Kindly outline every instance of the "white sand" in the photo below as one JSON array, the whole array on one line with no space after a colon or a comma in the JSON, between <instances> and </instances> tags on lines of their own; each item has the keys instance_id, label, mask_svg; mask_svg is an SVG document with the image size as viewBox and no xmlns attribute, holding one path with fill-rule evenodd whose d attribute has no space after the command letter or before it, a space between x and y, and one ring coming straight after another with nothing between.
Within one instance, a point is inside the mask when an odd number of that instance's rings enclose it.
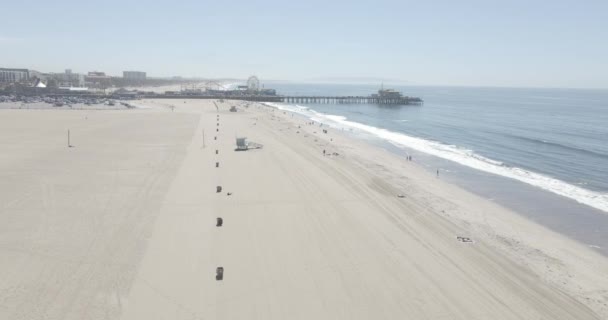
<instances>
[{"instance_id":1,"label":"white sand","mask_svg":"<svg viewBox=\"0 0 608 320\"><path fill-rule=\"evenodd\" d=\"M435 178L416 165L382 150L342 136L330 130L329 135L286 114L263 107L242 108L237 114L226 111L232 103L221 104L219 128L216 124L216 110L210 100L171 101L139 101L151 109L112 111L56 110L0 110L0 319L461 319L600 319L608 317L608 260L589 249L529 221L505 209ZM264 144L261 150L234 152L236 135ZM215 268L225 267L224 280L215 281ZM71 129L73 149L66 146L65 131ZM456 236L472 237L474 243L456 242ZM215 227L216 217L224 217L224 227ZM322 149L340 155L323 157ZM220 195L214 191L218 184L224 189Z\"/></svg>"}]
</instances>

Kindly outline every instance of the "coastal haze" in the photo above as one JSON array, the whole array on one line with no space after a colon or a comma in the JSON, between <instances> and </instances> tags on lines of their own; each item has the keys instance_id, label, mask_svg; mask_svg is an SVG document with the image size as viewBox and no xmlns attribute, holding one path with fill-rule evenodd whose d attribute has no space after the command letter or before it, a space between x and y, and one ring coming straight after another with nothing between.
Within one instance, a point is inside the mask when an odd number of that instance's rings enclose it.
<instances>
[{"instance_id":1,"label":"coastal haze","mask_svg":"<svg viewBox=\"0 0 608 320\"><path fill-rule=\"evenodd\" d=\"M244 79L253 73L265 79L303 81L363 82L378 83L382 81L424 85L584 88L608 88L608 42L601 40L606 39L608 2L601 0L589 0L582 3L574 0L489 2L480 0L457 2L444 0L424 1L283 1L271 0L263 3L239 0L224 2L186 0L174 3L148 1L144 3L107 0L93 10L89 3L71 0L50 2L33 0L28 2L10 1L2 4L5 14L0 21L0 62L5 67L26 68L49 72L63 72L67 67L81 73L99 70L116 76L127 70L145 71L158 78L172 76Z\"/></svg>"},{"instance_id":2,"label":"coastal haze","mask_svg":"<svg viewBox=\"0 0 608 320\"><path fill-rule=\"evenodd\" d=\"M96 320L245 319L608 319L608 44L597 40L608 37L607 4L602 1L512 2L504 3L431 1L331 2L233 2L126 3L110 0L92 10L88 4L71 1L2 4L7 13L0 21L0 319Z\"/></svg>"}]
</instances>

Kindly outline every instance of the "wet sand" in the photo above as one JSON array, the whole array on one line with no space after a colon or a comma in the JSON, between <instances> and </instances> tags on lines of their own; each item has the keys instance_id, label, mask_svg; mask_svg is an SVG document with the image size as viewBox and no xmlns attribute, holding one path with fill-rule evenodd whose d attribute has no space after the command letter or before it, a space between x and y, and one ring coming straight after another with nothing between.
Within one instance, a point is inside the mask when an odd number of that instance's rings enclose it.
<instances>
[{"instance_id":1,"label":"wet sand","mask_svg":"<svg viewBox=\"0 0 608 320\"><path fill-rule=\"evenodd\" d=\"M599 319L608 316L608 264L606 258L577 243L532 222L511 211L440 180L413 162L408 162L384 150L348 138L330 129L327 135L319 128L282 112L254 104L247 108L236 102L219 103L219 113L211 100L165 101L138 101L149 109L101 111L67 110L0 110L0 175L0 318L15 319L392 319L408 317L419 319ZM264 145L263 149L235 152L235 136L244 136ZM66 129L71 129L74 148L66 147ZM216 280L216 267L224 267L224 280ZM459 242L457 236L471 237L472 243ZM227 111L233 104L241 105L237 113ZM223 217L223 227L216 227L216 217Z\"/></svg>"}]
</instances>

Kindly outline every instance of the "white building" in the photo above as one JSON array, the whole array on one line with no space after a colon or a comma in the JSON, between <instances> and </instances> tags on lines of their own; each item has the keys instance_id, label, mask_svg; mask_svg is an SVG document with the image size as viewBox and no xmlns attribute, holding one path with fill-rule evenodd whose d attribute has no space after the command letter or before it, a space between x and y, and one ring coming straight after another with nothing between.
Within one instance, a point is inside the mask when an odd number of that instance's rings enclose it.
<instances>
[{"instance_id":1,"label":"white building","mask_svg":"<svg viewBox=\"0 0 608 320\"><path fill-rule=\"evenodd\" d=\"M4 68L0 68L0 83L6 83L25 82L29 80L29 70L27 69L18 69Z\"/></svg>"},{"instance_id":2,"label":"white building","mask_svg":"<svg viewBox=\"0 0 608 320\"><path fill-rule=\"evenodd\" d=\"M146 72L134 71L123 71L123 78L127 80L139 81L143 81L146 80Z\"/></svg>"},{"instance_id":3,"label":"white building","mask_svg":"<svg viewBox=\"0 0 608 320\"><path fill-rule=\"evenodd\" d=\"M85 78L83 74L73 73L70 69L66 69L65 73L59 73L51 74L50 77L52 79L56 82L57 87L85 87Z\"/></svg>"}]
</instances>

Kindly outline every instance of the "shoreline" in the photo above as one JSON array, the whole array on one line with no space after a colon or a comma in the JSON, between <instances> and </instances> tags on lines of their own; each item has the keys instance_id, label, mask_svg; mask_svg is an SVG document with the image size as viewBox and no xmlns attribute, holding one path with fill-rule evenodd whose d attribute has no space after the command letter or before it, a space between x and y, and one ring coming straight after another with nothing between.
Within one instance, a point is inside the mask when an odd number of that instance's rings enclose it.
<instances>
[{"instance_id":1,"label":"shoreline","mask_svg":"<svg viewBox=\"0 0 608 320\"><path fill-rule=\"evenodd\" d=\"M433 202L443 203L433 207L433 212L474 233L481 233L483 239L521 265L532 269L543 280L573 295L582 298L578 301L585 302L584 293L571 282L574 270L579 269L578 275L585 279L588 269L583 265L578 265L577 261L590 261L582 257L594 256L594 260L608 268L606 254L596 248L569 238L534 221L528 216L485 198L481 195L468 190L454 182L436 178L433 172L416 161L406 162L403 157L371 142L360 139L347 132L342 132L338 129L330 127L329 131L335 140L336 135L342 138L340 142L347 145L346 150L355 153L362 169L376 166L381 170L373 172L401 189L395 190L408 190L414 184L425 185L425 191L436 197ZM603 315L608 315L608 290L599 290L597 304ZM277 109L272 106L264 106L276 110L276 115L280 118L283 111L288 115L289 111ZM569 243L575 246L566 250L555 243ZM601 271L596 274L598 280L608 281L608 277L602 276ZM485 213L470 204L478 204L490 213ZM551 260L561 266L556 269L554 264L544 262ZM322 139L327 137L319 133L316 138ZM562 197L540 189L554 197ZM568 198L578 206L586 206ZM442 185L442 187L433 186L434 181ZM593 213L603 218L603 212ZM408 168L406 177L403 173L404 168ZM418 180L411 179L414 172ZM543 241L545 237L550 239L549 243ZM490 216L499 212L501 216ZM301 115L305 122L310 120ZM517 184L524 184L519 181L513 181ZM522 252L526 252L524 257L521 256ZM467 208L466 213L461 208ZM290 118L283 116L286 121ZM514 223L517 227L509 226ZM455 194L459 196L448 196Z\"/></svg>"},{"instance_id":2,"label":"shoreline","mask_svg":"<svg viewBox=\"0 0 608 320\"><path fill-rule=\"evenodd\" d=\"M416 162L431 174L439 170L443 179L468 191L485 198L511 210L557 232L567 236L595 250L604 256L608 256L608 232L608 213L577 200L534 185L515 179L477 169L460 163L430 154L398 144L354 127L340 127L338 123L332 123L332 115L324 115L313 110L313 120L349 138L359 140L386 150L402 158L413 155ZM264 103L267 107L291 113L300 118L311 120L311 116L273 103ZM597 190L588 190L588 192L602 193Z\"/></svg>"},{"instance_id":3,"label":"shoreline","mask_svg":"<svg viewBox=\"0 0 608 320\"><path fill-rule=\"evenodd\" d=\"M489 158L458 146L415 136L385 128L354 121L341 115L319 112L312 107L281 103L263 103L268 106L289 112L294 112L335 129L347 129L357 136L367 136L375 140L389 143L403 150L407 150L450 161L462 166L487 173L493 174L508 179L512 179L531 186L559 195L600 211L604 214L608 214L608 194L601 190L585 188L578 184L524 168L523 166L505 166L501 161Z\"/></svg>"},{"instance_id":4,"label":"shoreline","mask_svg":"<svg viewBox=\"0 0 608 320\"><path fill-rule=\"evenodd\" d=\"M396 319L406 314L419 318L447 317L456 319L499 318L601 319L608 316L608 259L587 247L527 219L517 213L434 176L414 161L409 162L385 149L342 135L338 130L306 125L306 121L256 103L247 108L243 102L218 102L219 114L212 101L150 100L137 102L148 107L104 112L74 110L67 112L0 110L0 140L9 150L0 159L5 184L0 181L0 224L5 229L0 237L0 289L6 297L0 311L2 319L25 315L31 318L76 319L104 317L114 319L190 319L194 317L222 319L284 319L292 317L334 319ZM264 145L263 149L234 152L236 135ZM65 147L65 127L72 128L74 149ZM226 268L222 282L214 279L216 267ZM225 220L220 229L215 224L217 216ZM236 113L227 111L232 104L239 107ZM462 242L458 237L470 238L472 242ZM223 186L224 191L217 193L216 186Z\"/></svg>"},{"instance_id":5,"label":"shoreline","mask_svg":"<svg viewBox=\"0 0 608 320\"><path fill-rule=\"evenodd\" d=\"M432 175L438 167L442 180L457 186L489 201L493 202L558 233L568 237L608 257L608 233L603 231L608 229L608 215L602 211L580 203L574 200L519 181L473 169L448 160L439 158L413 150L409 150L393 146L389 143L364 140L372 144L384 149L401 157L412 155L421 168Z\"/></svg>"}]
</instances>

